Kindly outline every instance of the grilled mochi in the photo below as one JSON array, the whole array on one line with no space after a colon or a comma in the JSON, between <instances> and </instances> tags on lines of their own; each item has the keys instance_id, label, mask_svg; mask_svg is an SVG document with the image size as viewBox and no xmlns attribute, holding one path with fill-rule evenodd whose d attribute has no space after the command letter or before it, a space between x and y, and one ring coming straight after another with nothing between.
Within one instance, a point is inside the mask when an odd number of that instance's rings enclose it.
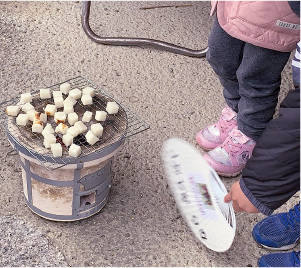
<instances>
[{"instance_id":1,"label":"grilled mochi","mask_svg":"<svg viewBox=\"0 0 301 268\"><path fill-rule=\"evenodd\" d=\"M54 116L55 112L57 111L57 107L56 106L51 104L47 104L45 108L45 112L47 115Z\"/></svg>"},{"instance_id":2,"label":"grilled mochi","mask_svg":"<svg viewBox=\"0 0 301 268\"><path fill-rule=\"evenodd\" d=\"M75 144L72 144L69 149L69 155L74 157L78 157L81 153L81 147Z\"/></svg>"},{"instance_id":3,"label":"grilled mochi","mask_svg":"<svg viewBox=\"0 0 301 268\"><path fill-rule=\"evenodd\" d=\"M42 99L46 99L51 98L51 96L50 89L48 88L42 88L44 89L40 89L40 98Z\"/></svg>"},{"instance_id":4,"label":"grilled mochi","mask_svg":"<svg viewBox=\"0 0 301 268\"><path fill-rule=\"evenodd\" d=\"M82 121L85 122L90 122L92 118L93 114L92 112L88 111L87 111L83 114Z\"/></svg>"},{"instance_id":5,"label":"grilled mochi","mask_svg":"<svg viewBox=\"0 0 301 268\"><path fill-rule=\"evenodd\" d=\"M48 149L48 147L49 149L51 144L55 144L56 142L56 138L53 134L49 133L47 134L45 134L44 137L44 141L43 143L44 147Z\"/></svg>"},{"instance_id":6,"label":"grilled mochi","mask_svg":"<svg viewBox=\"0 0 301 268\"><path fill-rule=\"evenodd\" d=\"M91 126L91 130L94 135L98 137L102 136L103 132L103 126L99 123L95 123L97 124L92 124Z\"/></svg>"},{"instance_id":7,"label":"grilled mochi","mask_svg":"<svg viewBox=\"0 0 301 268\"><path fill-rule=\"evenodd\" d=\"M93 133L90 129L85 136L85 137L87 141L90 145L94 145L98 140L99 142L99 138L93 134Z\"/></svg>"},{"instance_id":8,"label":"grilled mochi","mask_svg":"<svg viewBox=\"0 0 301 268\"><path fill-rule=\"evenodd\" d=\"M54 116L54 119L57 124L62 123L64 123L66 121L66 117L67 117L65 113L63 112L56 112Z\"/></svg>"},{"instance_id":9,"label":"grilled mochi","mask_svg":"<svg viewBox=\"0 0 301 268\"><path fill-rule=\"evenodd\" d=\"M22 95L21 93L20 101L25 104L26 103L30 102L32 101L32 97L31 93L23 93Z\"/></svg>"},{"instance_id":10,"label":"grilled mochi","mask_svg":"<svg viewBox=\"0 0 301 268\"><path fill-rule=\"evenodd\" d=\"M70 90L71 86L70 83L66 82L60 85L60 91L65 94L68 94Z\"/></svg>"},{"instance_id":11,"label":"grilled mochi","mask_svg":"<svg viewBox=\"0 0 301 268\"><path fill-rule=\"evenodd\" d=\"M73 138L74 138L71 134L67 133L64 135L63 134L63 139L62 139L64 144L67 146L70 146L73 142Z\"/></svg>"},{"instance_id":12,"label":"grilled mochi","mask_svg":"<svg viewBox=\"0 0 301 268\"><path fill-rule=\"evenodd\" d=\"M105 121L106 119L107 113L104 111L96 111L95 118L97 121Z\"/></svg>"},{"instance_id":13,"label":"grilled mochi","mask_svg":"<svg viewBox=\"0 0 301 268\"><path fill-rule=\"evenodd\" d=\"M20 106L16 106L18 105L14 106L8 106L6 107L6 111L7 115L12 116L17 116L20 110Z\"/></svg>"},{"instance_id":14,"label":"grilled mochi","mask_svg":"<svg viewBox=\"0 0 301 268\"><path fill-rule=\"evenodd\" d=\"M58 133L62 134L66 134L69 127L65 124L64 123L60 123L55 129L55 132Z\"/></svg>"},{"instance_id":15,"label":"grilled mochi","mask_svg":"<svg viewBox=\"0 0 301 268\"><path fill-rule=\"evenodd\" d=\"M87 129L87 127L82 121L78 121L74 124L74 128L75 127L79 130L79 134L80 134L84 133Z\"/></svg>"},{"instance_id":16,"label":"grilled mochi","mask_svg":"<svg viewBox=\"0 0 301 268\"><path fill-rule=\"evenodd\" d=\"M19 114L16 118L16 124L22 126L26 126L28 122L28 115L26 114Z\"/></svg>"},{"instance_id":17,"label":"grilled mochi","mask_svg":"<svg viewBox=\"0 0 301 268\"><path fill-rule=\"evenodd\" d=\"M77 113L73 112L68 114L68 118L67 119L69 124L72 126L78 121L78 117Z\"/></svg>"},{"instance_id":18,"label":"grilled mochi","mask_svg":"<svg viewBox=\"0 0 301 268\"><path fill-rule=\"evenodd\" d=\"M53 143L55 144L50 144L50 146L52 153L54 157L61 157L62 155L62 147L60 143Z\"/></svg>"}]
</instances>

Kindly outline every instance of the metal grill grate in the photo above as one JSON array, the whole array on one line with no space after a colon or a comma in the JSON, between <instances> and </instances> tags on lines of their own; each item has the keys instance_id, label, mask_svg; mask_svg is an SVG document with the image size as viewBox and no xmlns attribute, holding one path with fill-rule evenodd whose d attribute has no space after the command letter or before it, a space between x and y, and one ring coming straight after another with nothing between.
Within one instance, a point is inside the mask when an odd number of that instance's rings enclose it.
<instances>
[{"instance_id":1,"label":"metal grill grate","mask_svg":"<svg viewBox=\"0 0 301 268\"><path fill-rule=\"evenodd\" d=\"M108 101L115 101L119 106L119 110L117 114L113 115L108 115L106 121L102 123L104 130L103 134L99 141L91 147L87 142L83 134L74 138L74 143L81 146L82 151L81 155L77 158L69 156L67 148L63 146L63 156L58 158L53 157L50 149L43 148L43 138L42 134L33 133L29 124L25 127L16 125L15 121L15 117L7 116L5 112L5 108L10 105L18 105L20 98L18 97L1 103L0 122L5 129L12 144L16 144L17 150L23 149L28 152L43 165L49 170L53 170L68 164L76 163L85 157L91 155L100 154L115 143L148 129L149 127L145 122L103 90L84 77L80 76L48 87L51 92L59 89L60 84L66 82L70 83L72 89L77 88L81 90L89 86L95 89L95 94L92 105L83 105L79 99L74 108L75 112L79 115L79 121L85 111L90 111L95 115L96 110L105 110ZM39 90L31 93L33 97L32 104L37 112L44 112L43 109L48 104L53 104L53 98L41 100L39 96ZM48 116L47 123L50 123L55 130L56 124L53 117ZM95 120L93 115L93 118L87 126L99 122ZM62 138L62 134L56 134L58 140ZM64 108L58 108L58 111L62 111Z\"/></svg>"}]
</instances>

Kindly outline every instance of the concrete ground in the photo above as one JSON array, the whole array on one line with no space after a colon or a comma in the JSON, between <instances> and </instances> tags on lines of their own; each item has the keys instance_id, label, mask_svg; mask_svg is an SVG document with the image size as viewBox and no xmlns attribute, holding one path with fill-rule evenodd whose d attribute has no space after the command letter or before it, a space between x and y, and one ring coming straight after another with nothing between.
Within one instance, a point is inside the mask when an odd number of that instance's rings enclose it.
<instances>
[{"instance_id":1,"label":"concrete ground","mask_svg":"<svg viewBox=\"0 0 301 268\"><path fill-rule=\"evenodd\" d=\"M229 267L256 266L257 258L269 252L258 247L251 237L252 227L265 216L240 213L236 214L237 225L236 236L232 247L225 253L213 252L197 241L179 213L166 181L161 158L162 143L168 138L179 137L195 145L195 134L204 126L217 120L225 103L219 81L205 59L192 58L150 48L106 46L94 43L85 34L81 25L82 2L6 2L0 1L0 55L1 61L0 102L30 91L38 90L83 74L143 119L150 125L150 129L127 139L123 148L116 156L114 161L112 187L107 205L97 214L84 220L73 222L56 222L44 219L30 211L24 202L19 158L8 154L12 149L5 137L5 132L1 127L0 171L1 183L0 210L0 266L176 266ZM152 2L148 1L122 2L92 2L90 23L93 30L98 34L104 36L142 37L157 39L194 49L200 49L206 47L213 18L209 17L210 2ZM283 72L283 83L280 96L280 101L292 85L290 63ZM300 199L297 195L277 211L286 211ZM140 9L161 5L185 5L189 6L149 9ZM238 178L222 179L228 189Z\"/></svg>"}]
</instances>

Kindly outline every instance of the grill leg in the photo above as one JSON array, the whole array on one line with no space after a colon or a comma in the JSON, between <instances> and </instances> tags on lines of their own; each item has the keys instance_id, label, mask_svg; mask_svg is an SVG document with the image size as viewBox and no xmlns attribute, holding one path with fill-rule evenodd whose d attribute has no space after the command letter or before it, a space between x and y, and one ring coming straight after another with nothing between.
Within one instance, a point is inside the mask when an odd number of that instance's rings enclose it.
<instances>
[{"instance_id":1,"label":"grill leg","mask_svg":"<svg viewBox=\"0 0 301 268\"><path fill-rule=\"evenodd\" d=\"M94 42L106 45L132 46L146 46L164 50L174 53L192 57L196 57L201 58L206 56L207 48L200 50L194 50L186 48L169 43L162 41L152 39L140 38L134 38L112 37L102 37L95 34L91 29L89 24L89 20L91 1L83 1L82 18L82 25L85 32Z\"/></svg>"}]
</instances>

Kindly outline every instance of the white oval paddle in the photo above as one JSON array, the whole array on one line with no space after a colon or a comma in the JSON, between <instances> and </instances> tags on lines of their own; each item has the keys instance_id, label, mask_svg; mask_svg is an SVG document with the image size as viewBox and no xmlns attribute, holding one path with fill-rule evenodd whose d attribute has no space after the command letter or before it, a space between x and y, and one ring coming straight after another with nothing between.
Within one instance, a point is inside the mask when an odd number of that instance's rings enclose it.
<instances>
[{"instance_id":1,"label":"white oval paddle","mask_svg":"<svg viewBox=\"0 0 301 268\"><path fill-rule=\"evenodd\" d=\"M227 251L231 246L235 236L236 224L234 211L231 203L224 203L224 197L228 192L217 174L207 163L199 151L187 142L177 138L173 138L166 141L163 146L162 154L165 170L169 185L181 213L189 226L197 238L207 247L212 250L219 252Z\"/></svg>"}]
</instances>

